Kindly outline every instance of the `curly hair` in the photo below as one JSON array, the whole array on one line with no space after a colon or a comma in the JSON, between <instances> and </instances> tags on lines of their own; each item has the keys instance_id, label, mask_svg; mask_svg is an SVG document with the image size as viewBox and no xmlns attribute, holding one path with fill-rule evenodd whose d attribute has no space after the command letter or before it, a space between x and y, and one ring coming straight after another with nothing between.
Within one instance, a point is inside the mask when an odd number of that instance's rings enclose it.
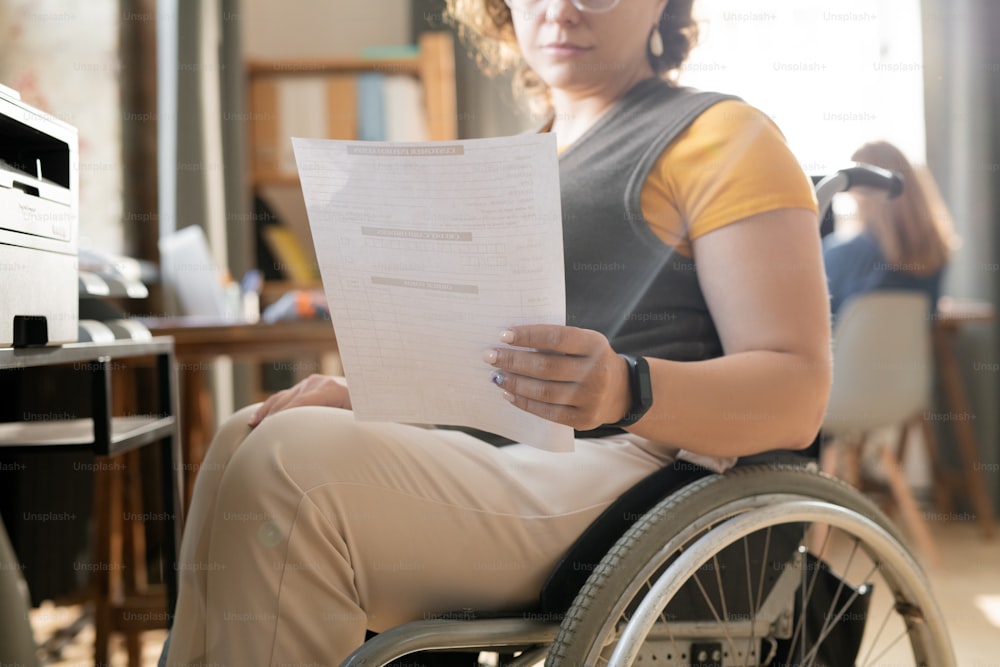
<instances>
[{"instance_id":1,"label":"curly hair","mask_svg":"<svg viewBox=\"0 0 1000 667\"><path fill-rule=\"evenodd\" d=\"M450 23L455 26L461 39L472 48L477 65L486 75L493 76L509 72L514 72L513 86L516 95L527 97L534 110L550 110L550 105L547 86L522 59L513 27L511 13L504 0L447 0L447 16ZM647 53L650 65L656 74L671 81L687 58L698 38L698 28L692 14L693 0L671 0L659 18L658 26L663 42L663 54L659 56Z\"/></svg>"}]
</instances>

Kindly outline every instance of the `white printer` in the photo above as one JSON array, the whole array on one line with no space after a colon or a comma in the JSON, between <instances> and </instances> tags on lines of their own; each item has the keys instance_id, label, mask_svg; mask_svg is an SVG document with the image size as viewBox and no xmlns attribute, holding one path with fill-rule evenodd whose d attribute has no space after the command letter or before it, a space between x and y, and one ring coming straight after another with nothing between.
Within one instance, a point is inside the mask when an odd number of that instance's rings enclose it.
<instances>
[{"instance_id":1,"label":"white printer","mask_svg":"<svg viewBox=\"0 0 1000 667\"><path fill-rule=\"evenodd\" d=\"M22 102L15 91L0 85L0 347L17 346L55 345L76 341L78 336L78 136L75 128Z\"/></svg>"}]
</instances>

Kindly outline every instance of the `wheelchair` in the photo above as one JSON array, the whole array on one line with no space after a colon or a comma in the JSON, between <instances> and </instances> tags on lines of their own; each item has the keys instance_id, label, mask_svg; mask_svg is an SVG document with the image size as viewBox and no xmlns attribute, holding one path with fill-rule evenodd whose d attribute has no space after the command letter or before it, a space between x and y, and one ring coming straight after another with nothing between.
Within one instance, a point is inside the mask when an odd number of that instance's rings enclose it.
<instances>
[{"instance_id":1,"label":"wheelchair","mask_svg":"<svg viewBox=\"0 0 1000 667\"><path fill-rule=\"evenodd\" d=\"M344 667L394 665L410 667L469 667L481 664L526 667L544 663L548 667L648 666L665 667L741 667L805 665L918 665L952 667L955 663L944 621L921 570L896 528L872 502L844 483L818 472L813 461L792 459L741 465L723 474L713 474L682 461L651 475L611 505L576 543L544 587L538 608L511 615L484 616L468 609L442 618L409 623L373 637L342 663ZM644 511L595 564L591 554L602 549L616 528L636 517L637 509L667 489L670 493ZM496 652L492 662L478 663L479 652Z\"/></svg>"},{"instance_id":2,"label":"wheelchair","mask_svg":"<svg viewBox=\"0 0 1000 667\"><path fill-rule=\"evenodd\" d=\"M742 459L736 467L720 475L681 460L654 473L621 496L577 540L545 584L535 608L507 614L462 610L439 618L413 622L372 637L343 662L341 667L474 667L481 664L501 667L627 667L896 666L954 667L955 660L945 624L921 570L895 525L869 500L847 485L818 471L814 458L783 451ZM902 184L893 173L858 165L825 178L816 185L820 209L827 213L834 194L860 184L899 194ZM818 454L819 436L810 451Z\"/></svg>"}]
</instances>

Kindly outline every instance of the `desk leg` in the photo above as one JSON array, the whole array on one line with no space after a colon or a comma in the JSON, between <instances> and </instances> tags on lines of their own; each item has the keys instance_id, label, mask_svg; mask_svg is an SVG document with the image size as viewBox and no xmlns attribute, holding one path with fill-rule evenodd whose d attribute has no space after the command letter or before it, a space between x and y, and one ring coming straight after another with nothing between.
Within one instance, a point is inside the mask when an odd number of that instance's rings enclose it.
<instances>
[{"instance_id":1,"label":"desk leg","mask_svg":"<svg viewBox=\"0 0 1000 667\"><path fill-rule=\"evenodd\" d=\"M169 523L164 532L163 538L164 580L167 596L168 629L172 624L178 593L178 572L177 568L181 529L183 524L182 513L182 501L183 495L178 439L174 437L160 443L163 498L164 513L168 518Z\"/></svg>"},{"instance_id":2,"label":"desk leg","mask_svg":"<svg viewBox=\"0 0 1000 667\"><path fill-rule=\"evenodd\" d=\"M951 328L935 328L934 333L935 354L948 410L963 418L952 420L952 426L962 461L965 488L972 503L979 523L985 537L992 538L994 534L994 524L992 503L987 494L982 476L975 467L980 455L977 444L976 434L970 420L963 417L972 413L954 352L956 330Z\"/></svg>"},{"instance_id":3,"label":"desk leg","mask_svg":"<svg viewBox=\"0 0 1000 667\"><path fill-rule=\"evenodd\" d=\"M182 457L183 483L185 491L181 507L185 516L190 505L196 474L203 460L212 436L210 432L213 419L213 409L211 393L208 387L207 365L198 362L182 364L180 376L183 403L182 414Z\"/></svg>"},{"instance_id":4,"label":"desk leg","mask_svg":"<svg viewBox=\"0 0 1000 667\"><path fill-rule=\"evenodd\" d=\"M172 626L178 592L178 576L177 563L186 507L185 503L181 430L180 423L177 369L172 353L157 356L158 393L160 413L175 415L175 427L172 436L162 441L160 445L163 504L169 523L164 532L164 581L167 592L168 627Z\"/></svg>"},{"instance_id":5,"label":"desk leg","mask_svg":"<svg viewBox=\"0 0 1000 667\"><path fill-rule=\"evenodd\" d=\"M108 643L114 627L112 616L113 606L120 601L120 571L111 568L120 566L119 556L122 552L121 531L113 528L112 523L120 523L122 516L122 475L113 466L117 464L117 459L110 459L116 463L99 466L95 474L94 504L96 541L95 548L95 562L97 566L92 574L93 584L96 590L94 610L95 635L94 656L95 665L102 667L110 664ZM110 460L102 457L96 461L106 462Z\"/></svg>"}]
</instances>

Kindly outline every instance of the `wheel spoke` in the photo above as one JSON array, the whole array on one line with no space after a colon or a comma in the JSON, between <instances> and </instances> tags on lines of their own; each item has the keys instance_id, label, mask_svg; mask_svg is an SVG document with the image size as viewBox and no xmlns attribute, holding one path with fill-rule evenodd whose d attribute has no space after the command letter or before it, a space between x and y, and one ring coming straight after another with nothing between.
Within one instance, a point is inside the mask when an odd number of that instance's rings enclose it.
<instances>
[{"instance_id":1,"label":"wheel spoke","mask_svg":"<svg viewBox=\"0 0 1000 667\"><path fill-rule=\"evenodd\" d=\"M894 640L880 653L876 656L871 663L866 662L862 664L877 664L879 659L883 656L897 644L902 640L902 638L908 635L908 633L904 628L904 631L900 633L895 640Z\"/></svg>"},{"instance_id":2,"label":"wheel spoke","mask_svg":"<svg viewBox=\"0 0 1000 667\"><path fill-rule=\"evenodd\" d=\"M793 639L791 648L789 652L789 658L794 657L796 647L799 648L800 653L805 650L807 628L805 622L806 614L804 613L815 586L819 569L812 573L808 587L803 585L806 578L807 568L803 566L808 564L808 559L800 554L802 560L800 563L800 610L802 610L799 615L796 628L793 632ZM800 655L800 664L803 659Z\"/></svg>"},{"instance_id":3,"label":"wheel spoke","mask_svg":"<svg viewBox=\"0 0 1000 667\"><path fill-rule=\"evenodd\" d=\"M887 626L893 610L893 606L889 606L885 614L877 632L873 638L864 658L860 664L862 665L869 664L869 658L877 645L880 638L883 632Z\"/></svg>"},{"instance_id":4,"label":"wheel spoke","mask_svg":"<svg viewBox=\"0 0 1000 667\"><path fill-rule=\"evenodd\" d=\"M713 603L710 599L697 573L693 573L693 578L699 589L703 598L707 603L716 622L721 626L730 649L735 656L737 652L735 644L729 630L728 619L722 620L719 615L718 611Z\"/></svg>"},{"instance_id":5,"label":"wheel spoke","mask_svg":"<svg viewBox=\"0 0 1000 667\"><path fill-rule=\"evenodd\" d=\"M858 540L855 540L848 563L844 570L844 577L838 577L838 585L834 593L831 598L830 604L824 617L824 630L828 627L831 619L833 617L837 602L846 584L846 577L860 544ZM853 601L857 596L858 592L855 590L849 602ZM864 579L865 580L869 579L871 575L871 571ZM877 570L877 565L872 571ZM821 569L817 566L817 572Z\"/></svg>"},{"instance_id":6,"label":"wheel spoke","mask_svg":"<svg viewBox=\"0 0 1000 667\"><path fill-rule=\"evenodd\" d=\"M747 584L747 599L748 607L751 611L750 625L751 631L746 646L746 653L748 657L756 641L756 630L755 623L759 609L759 602L755 605L754 600L752 587L751 568L748 539L742 538L745 566L745 573ZM763 579L764 573L764 569L763 564L766 560L762 564L761 580Z\"/></svg>"},{"instance_id":7,"label":"wheel spoke","mask_svg":"<svg viewBox=\"0 0 1000 667\"><path fill-rule=\"evenodd\" d=\"M728 631L730 618L728 608L725 591L722 584L721 575L721 569L718 557L718 553L712 555L713 568L722 609L723 625L726 630L726 634L734 659L738 652L734 642Z\"/></svg>"},{"instance_id":8,"label":"wheel spoke","mask_svg":"<svg viewBox=\"0 0 1000 667\"><path fill-rule=\"evenodd\" d=\"M766 569L766 565L768 561L771 532L771 527L767 526L765 534L765 541L763 558L761 564L761 570L758 582L758 588L755 609L759 609L762 602L763 595L763 591Z\"/></svg>"},{"instance_id":9,"label":"wheel spoke","mask_svg":"<svg viewBox=\"0 0 1000 667\"><path fill-rule=\"evenodd\" d=\"M714 570L718 593L722 608L722 612L723 622L728 624L729 620L728 606L726 599L726 594L723 588L721 577L720 566L717 553L712 556L713 571Z\"/></svg>"},{"instance_id":10,"label":"wheel spoke","mask_svg":"<svg viewBox=\"0 0 1000 667\"><path fill-rule=\"evenodd\" d=\"M814 571L809 579L808 585L806 585L807 571L807 567L800 567L800 582L799 586L800 602L801 609L805 609L805 606L813 591L818 573L818 568ZM798 646L799 642L800 632L804 637L805 623L805 615L800 613L792 632L792 642L789 652L789 656L794 655L795 650ZM803 638L803 645L805 641Z\"/></svg>"},{"instance_id":11,"label":"wheel spoke","mask_svg":"<svg viewBox=\"0 0 1000 667\"><path fill-rule=\"evenodd\" d=\"M850 607L862 592L863 585L857 588L852 590L852 593L836 614L825 617L824 624L814 645L807 657L812 656L812 660L815 661L815 657L818 653L819 648L832 631L838 621ZM835 606L835 602L846 583L842 579L834 597L834 603L831 608ZM864 579L868 580L874 572L878 569L877 563Z\"/></svg>"},{"instance_id":12,"label":"wheel spoke","mask_svg":"<svg viewBox=\"0 0 1000 667\"><path fill-rule=\"evenodd\" d=\"M805 610L808 602L812 597L821 569L819 565L820 561L817 556L817 564L809 578L808 587L801 587L803 592L800 601L801 609ZM805 613L800 613L793 631L793 639L789 655L794 655L794 651L798 646L800 635L802 639L802 645L801 650L805 650ZM821 553L825 552L833 529L828 526L825 532ZM859 544L856 538L848 561L848 565L844 570L845 577ZM804 567L802 573L803 581L806 577Z\"/></svg>"}]
</instances>

